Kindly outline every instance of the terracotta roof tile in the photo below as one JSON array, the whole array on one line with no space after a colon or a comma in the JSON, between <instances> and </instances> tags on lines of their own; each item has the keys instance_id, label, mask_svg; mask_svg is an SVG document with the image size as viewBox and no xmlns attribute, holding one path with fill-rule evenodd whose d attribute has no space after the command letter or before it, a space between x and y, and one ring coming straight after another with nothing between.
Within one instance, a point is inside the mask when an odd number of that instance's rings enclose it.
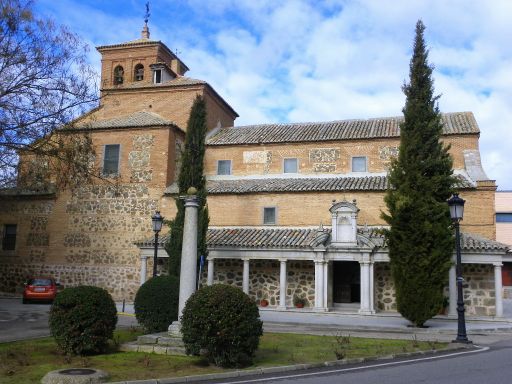
<instances>
[{"instance_id":1,"label":"terracotta roof tile","mask_svg":"<svg viewBox=\"0 0 512 384\"><path fill-rule=\"evenodd\" d=\"M357 139L400 137L399 124L403 121L403 117L389 117L360 120L346 120L327 122L295 123L281 124L267 124L233 127L220 129L207 140L207 145L226 145L295 142L330 141ZM444 128L443 133L447 135L460 134L472 134L479 133L479 129L472 112L459 112L442 114L442 119Z\"/></svg>"},{"instance_id":2,"label":"terracotta roof tile","mask_svg":"<svg viewBox=\"0 0 512 384\"><path fill-rule=\"evenodd\" d=\"M141 111L129 115L103 120L89 122L81 125L77 125L78 128L102 129L107 128L132 128L154 126L163 126L176 125L175 123L162 117L156 113Z\"/></svg>"},{"instance_id":3,"label":"terracotta roof tile","mask_svg":"<svg viewBox=\"0 0 512 384\"><path fill-rule=\"evenodd\" d=\"M233 247L236 248L266 248L273 249L278 248L291 249L309 249L320 244L315 244L315 240L319 234L319 230L314 228L263 228L246 227L242 228L209 228L207 236L207 244L210 249L215 248ZM483 237L478 235L467 233L461 233L461 243L463 251L506 251L511 248L506 245ZM368 245L368 239L372 246L384 247L384 236L379 232L379 228L369 227L358 227L358 244L363 246ZM135 243L140 247L154 247L154 237L149 237L151 238ZM159 245L163 246L168 239L168 234L159 237ZM322 231L330 236L331 231L330 228L326 228ZM330 239L327 237L326 245L329 246Z\"/></svg>"},{"instance_id":4,"label":"terracotta roof tile","mask_svg":"<svg viewBox=\"0 0 512 384\"><path fill-rule=\"evenodd\" d=\"M338 177L315 177L283 178L237 179L215 180L207 180L207 188L209 194L242 194L272 192L302 192L325 191L385 191L388 186L388 181L386 176L361 176L357 177L353 176L340 176ZM467 189L474 188L474 184L468 179L461 175L457 175L457 188L462 189ZM165 189L165 194L178 194L178 189L175 183Z\"/></svg>"}]
</instances>

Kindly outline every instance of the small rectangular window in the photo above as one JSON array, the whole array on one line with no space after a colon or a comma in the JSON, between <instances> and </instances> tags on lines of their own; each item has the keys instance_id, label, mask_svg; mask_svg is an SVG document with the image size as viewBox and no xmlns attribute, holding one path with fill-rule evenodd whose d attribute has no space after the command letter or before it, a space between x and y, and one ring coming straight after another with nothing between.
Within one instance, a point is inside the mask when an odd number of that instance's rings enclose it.
<instances>
[{"instance_id":1,"label":"small rectangular window","mask_svg":"<svg viewBox=\"0 0 512 384\"><path fill-rule=\"evenodd\" d=\"M4 232L2 242L2 249L5 250L15 250L16 244L17 225L15 224L6 224L4 227Z\"/></svg>"},{"instance_id":2,"label":"small rectangular window","mask_svg":"<svg viewBox=\"0 0 512 384\"><path fill-rule=\"evenodd\" d=\"M217 165L217 175L231 175L231 160L218 160Z\"/></svg>"},{"instance_id":3,"label":"small rectangular window","mask_svg":"<svg viewBox=\"0 0 512 384\"><path fill-rule=\"evenodd\" d=\"M367 170L367 161L366 157L352 157L352 172L366 172Z\"/></svg>"},{"instance_id":4,"label":"small rectangular window","mask_svg":"<svg viewBox=\"0 0 512 384\"><path fill-rule=\"evenodd\" d=\"M512 223L512 213L496 213L496 222L507 222Z\"/></svg>"},{"instance_id":5,"label":"small rectangular window","mask_svg":"<svg viewBox=\"0 0 512 384\"><path fill-rule=\"evenodd\" d=\"M161 83L162 81L162 70L158 69L159 70L155 70L154 75L154 83L157 84Z\"/></svg>"},{"instance_id":6,"label":"small rectangular window","mask_svg":"<svg viewBox=\"0 0 512 384\"><path fill-rule=\"evenodd\" d=\"M106 175L117 175L119 172L119 164L120 144L111 144L109 145L105 145L104 151L103 174Z\"/></svg>"},{"instance_id":7,"label":"small rectangular window","mask_svg":"<svg viewBox=\"0 0 512 384\"><path fill-rule=\"evenodd\" d=\"M268 225L272 225L276 224L276 208L274 207L264 207L263 214L263 224Z\"/></svg>"},{"instance_id":8,"label":"small rectangular window","mask_svg":"<svg viewBox=\"0 0 512 384\"><path fill-rule=\"evenodd\" d=\"M286 173L297 173L298 171L298 159L296 158L285 158L283 162L283 172Z\"/></svg>"}]
</instances>

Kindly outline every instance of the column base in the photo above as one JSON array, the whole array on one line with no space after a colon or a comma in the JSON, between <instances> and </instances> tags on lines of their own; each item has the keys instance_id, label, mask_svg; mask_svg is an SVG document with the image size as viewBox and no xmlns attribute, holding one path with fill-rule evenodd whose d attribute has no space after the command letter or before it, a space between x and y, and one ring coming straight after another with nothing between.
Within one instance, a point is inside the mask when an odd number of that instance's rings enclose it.
<instances>
[{"instance_id":1,"label":"column base","mask_svg":"<svg viewBox=\"0 0 512 384\"><path fill-rule=\"evenodd\" d=\"M361 309L357 312L361 315L374 315L376 312L373 310L363 310Z\"/></svg>"},{"instance_id":2,"label":"column base","mask_svg":"<svg viewBox=\"0 0 512 384\"><path fill-rule=\"evenodd\" d=\"M181 324L179 321L175 321L169 325L168 329L168 333L170 337L178 338L182 338L181 328Z\"/></svg>"},{"instance_id":3,"label":"column base","mask_svg":"<svg viewBox=\"0 0 512 384\"><path fill-rule=\"evenodd\" d=\"M329 308L325 307L317 307L313 308L313 311L316 312L328 312L329 310Z\"/></svg>"},{"instance_id":4,"label":"column base","mask_svg":"<svg viewBox=\"0 0 512 384\"><path fill-rule=\"evenodd\" d=\"M278 305L276 309L281 310L285 310L288 308L286 306L282 306Z\"/></svg>"}]
</instances>

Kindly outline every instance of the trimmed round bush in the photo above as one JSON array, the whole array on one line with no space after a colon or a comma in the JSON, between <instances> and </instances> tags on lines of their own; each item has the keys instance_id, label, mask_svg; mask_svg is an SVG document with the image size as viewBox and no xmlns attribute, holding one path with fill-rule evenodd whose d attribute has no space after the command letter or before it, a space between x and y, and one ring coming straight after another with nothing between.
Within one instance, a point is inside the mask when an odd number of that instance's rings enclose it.
<instances>
[{"instance_id":1,"label":"trimmed round bush","mask_svg":"<svg viewBox=\"0 0 512 384\"><path fill-rule=\"evenodd\" d=\"M187 353L195 355L204 354L209 361L221 367L243 367L251 364L259 343L259 339L262 334L262 323L256 303L240 289L229 285L218 284L201 288L190 297L185 306L181 320L181 329Z\"/></svg>"},{"instance_id":2,"label":"trimmed round bush","mask_svg":"<svg viewBox=\"0 0 512 384\"><path fill-rule=\"evenodd\" d=\"M115 304L111 296L105 289L91 286L79 286L65 289L57 295L50 310L49 323L51 333L59 347L68 354L85 355L104 352L108 344L108 340L112 340L117 320L117 312Z\"/></svg>"},{"instance_id":3,"label":"trimmed round bush","mask_svg":"<svg viewBox=\"0 0 512 384\"><path fill-rule=\"evenodd\" d=\"M134 305L135 314L138 322L143 326L146 332L150 333L166 331L171 323L178 319L179 293L179 279L173 276L158 276L150 279L143 284L139 289L136 294Z\"/></svg>"}]
</instances>

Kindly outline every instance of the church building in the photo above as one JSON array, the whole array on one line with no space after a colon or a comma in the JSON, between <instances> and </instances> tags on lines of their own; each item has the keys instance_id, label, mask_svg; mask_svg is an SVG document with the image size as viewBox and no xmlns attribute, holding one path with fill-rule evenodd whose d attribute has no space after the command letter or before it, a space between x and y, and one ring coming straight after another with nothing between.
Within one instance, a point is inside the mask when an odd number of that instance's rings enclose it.
<instances>
[{"instance_id":1,"label":"church building","mask_svg":"<svg viewBox=\"0 0 512 384\"><path fill-rule=\"evenodd\" d=\"M293 310L295 301L305 301L305 311L341 311L371 315L377 312L397 311L387 249L381 230L385 223L381 218L388 181L387 172L391 159L398 154L401 116L357 120L236 126L237 112L205 81L187 77L188 66L161 41L151 39L146 24L139 39L117 44L97 47L101 55L101 97L99 106L75 121L76 133L90 132L96 154L95 162L107 181L61 191L26 189L0 190L0 228L3 242L0 252L0 292L19 292L25 279L34 275L53 276L65 286L84 284L104 287L118 300L132 300L139 286L151 276L154 246L151 217L158 210L167 220L175 216L176 181L189 113L194 100L198 94L206 101L208 131L205 161L210 219L207 259L202 284L224 283L238 286L258 302L265 299L269 304L266 310L284 311ZM481 165L479 149L479 127L471 112L443 113L443 142L450 144L458 190L466 202L462 231L463 275L467 283L465 294L468 316L499 316L503 314L501 270L503 261L512 261L508 246L497 242L494 208L495 182L487 177ZM448 314L456 314L455 266L447 277ZM158 244L158 269L164 271L168 257L162 246L169 235L164 233Z\"/></svg>"}]
</instances>

